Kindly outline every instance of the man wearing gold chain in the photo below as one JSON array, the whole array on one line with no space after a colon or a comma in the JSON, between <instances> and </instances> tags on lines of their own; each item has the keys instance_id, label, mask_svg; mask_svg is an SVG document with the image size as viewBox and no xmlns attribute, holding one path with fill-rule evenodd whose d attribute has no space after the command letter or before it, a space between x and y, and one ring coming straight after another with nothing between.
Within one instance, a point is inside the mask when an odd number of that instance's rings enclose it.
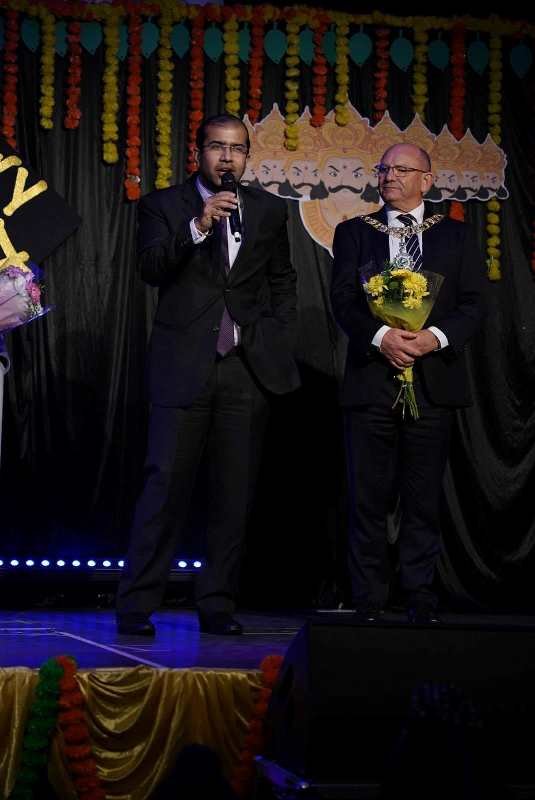
<instances>
[{"instance_id":1,"label":"man wearing gold chain","mask_svg":"<svg viewBox=\"0 0 535 800\"><path fill-rule=\"evenodd\" d=\"M346 448L350 500L349 569L357 621L375 621L387 605L390 585L386 522L392 499L399 492L401 515L399 542L399 582L406 596L409 621L423 624L439 621L433 583L436 562L440 554L439 502L454 410L471 403L464 351L481 320L484 264L469 226L440 215L428 216L422 199L434 182L429 155L416 145L405 143L388 147L377 168L380 195L386 205L375 214L344 221L336 227L333 247L334 259L331 297L334 315L349 339L341 399L345 414ZM425 329L414 333L387 326L371 314L362 285L374 274L381 273L386 263L401 255L408 259L409 268L436 272L445 277ZM393 405L397 394L396 372L413 365L414 386L420 412L419 420L404 418Z\"/></svg>"}]
</instances>

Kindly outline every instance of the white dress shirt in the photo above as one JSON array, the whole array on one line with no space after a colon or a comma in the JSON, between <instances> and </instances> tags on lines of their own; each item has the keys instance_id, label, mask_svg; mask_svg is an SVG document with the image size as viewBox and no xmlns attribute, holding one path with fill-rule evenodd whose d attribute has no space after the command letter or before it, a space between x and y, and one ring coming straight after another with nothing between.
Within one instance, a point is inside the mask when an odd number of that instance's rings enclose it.
<instances>
[{"instance_id":1,"label":"white dress shirt","mask_svg":"<svg viewBox=\"0 0 535 800\"><path fill-rule=\"evenodd\" d=\"M409 213L415 218L417 224L422 224L424 217L424 202L409 212L405 212L386 206L388 227L404 227L404 223L399 220L399 216ZM389 235L389 256L391 261L398 255L401 243L401 239L393 235ZM449 343L447 337L440 329L435 326L429 326L429 330L435 335L440 344L440 349L447 347ZM372 345L380 348L384 336L389 329L390 331L390 326L384 325L379 328L372 340ZM417 232L421 252L423 257L423 239L422 232Z\"/></svg>"}]
</instances>

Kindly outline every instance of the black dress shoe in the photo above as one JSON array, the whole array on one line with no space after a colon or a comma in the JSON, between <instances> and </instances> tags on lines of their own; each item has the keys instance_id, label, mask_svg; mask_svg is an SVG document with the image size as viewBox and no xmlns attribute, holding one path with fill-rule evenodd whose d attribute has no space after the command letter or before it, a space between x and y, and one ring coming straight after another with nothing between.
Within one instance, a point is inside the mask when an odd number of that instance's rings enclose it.
<instances>
[{"instance_id":1,"label":"black dress shoe","mask_svg":"<svg viewBox=\"0 0 535 800\"><path fill-rule=\"evenodd\" d=\"M146 615L138 614L126 614L117 616L117 630L119 634L126 635L137 636L154 637L156 632L154 625Z\"/></svg>"},{"instance_id":2,"label":"black dress shoe","mask_svg":"<svg viewBox=\"0 0 535 800\"><path fill-rule=\"evenodd\" d=\"M227 612L214 612L210 614L199 612L199 626L201 633L206 633L220 635L241 635L244 627Z\"/></svg>"},{"instance_id":3,"label":"black dress shoe","mask_svg":"<svg viewBox=\"0 0 535 800\"><path fill-rule=\"evenodd\" d=\"M384 609L378 605L372 604L366 604L362 605L357 605L351 619L352 622L359 624L377 622L384 614Z\"/></svg>"},{"instance_id":4,"label":"black dress shoe","mask_svg":"<svg viewBox=\"0 0 535 800\"><path fill-rule=\"evenodd\" d=\"M437 624L442 622L436 608L436 599L434 595L426 593L416 593L408 599L407 616L409 622L415 624Z\"/></svg>"}]
</instances>

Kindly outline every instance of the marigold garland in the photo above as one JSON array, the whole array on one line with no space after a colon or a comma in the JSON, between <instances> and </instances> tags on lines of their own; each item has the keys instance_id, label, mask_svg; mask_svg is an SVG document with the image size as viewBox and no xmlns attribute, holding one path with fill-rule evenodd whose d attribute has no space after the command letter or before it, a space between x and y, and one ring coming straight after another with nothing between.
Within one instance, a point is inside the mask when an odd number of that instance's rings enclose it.
<instances>
[{"instance_id":1,"label":"marigold garland","mask_svg":"<svg viewBox=\"0 0 535 800\"><path fill-rule=\"evenodd\" d=\"M172 154L171 147L172 125L173 75L174 69L171 44L172 20L170 13L163 12L160 18L160 39L158 49L158 101L156 117L157 145L157 170L155 182L156 188L166 188L171 184L172 172Z\"/></svg>"},{"instance_id":2,"label":"marigold garland","mask_svg":"<svg viewBox=\"0 0 535 800\"><path fill-rule=\"evenodd\" d=\"M425 121L425 108L428 98L427 64L428 42L429 36L426 30L416 28L414 35L414 41L415 41L412 96L414 112L418 114L424 123Z\"/></svg>"},{"instance_id":3,"label":"marigold garland","mask_svg":"<svg viewBox=\"0 0 535 800\"><path fill-rule=\"evenodd\" d=\"M310 124L315 127L321 127L324 123L327 110L326 104L328 67L326 58L323 51L323 42L325 34L329 24L329 18L326 14L319 12L310 23L313 29L313 58L312 71L313 75L312 80L312 113Z\"/></svg>"},{"instance_id":4,"label":"marigold garland","mask_svg":"<svg viewBox=\"0 0 535 800\"><path fill-rule=\"evenodd\" d=\"M17 52L20 35L18 11L8 10L5 13L5 40L3 56L3 78L2 101L2 133L9 145L15 149L17 145L16 138L16 122L18 107L17 87L18 83L18 69Z\"/></svg>"},{"instance_id":5,"label":"marigold garland","mask_svg":"<svg viewBox=\"0 0 535 800\"><path fill-rule=\"evenodd\" d=\"M225 71L225 109L227 113L234 115L239 115L240 109L240 81L239 58L239 42L238 23L234 13L229 18L224 20L223 27L223 44Z\"/></svg>"},{"instance_id":6,"label":"marigold garland","mask_svg":"<svg viewBox=\"0 0 535 800\"><path fill-rule=\"evenodd\" d=\"M126 174L124 183L127 199L136 201L141 195L141 159L140 155L141 139L141 86L142 82L141 41L142 19L140 14L134 11L129 15L128 26L128 42L129 46L127 90L127 118L126 161Z\"/></svg>"},{"instance_id":7,"label":"marigold garland","mask_svg":"<svg viewBox=\"0 0 535 800\"><path fill-rule=\"evenodd\" d=\"M502 47L501 36L492 33L489 40L490 52L489 67L490 73L488 115L489 129L494 142L499 146L501 142L502 88ZM501 278L500 248L501 238L501 203L494 197L487 202L487 266L489 279L495 281Z\"/></svg>"},{"instance_id":8,"label":"marigold garland","mask_svg":"<svg viewBox=\"0 0 535 800\"><path fill-rule=\"evenodd\" d=\"M68 23L67 30L68 55L67 88L65 106L66 104L66 110L64 118L64 126L68 129L75 129L79 127L81 117L80 102L81 92L80 88L82 64L82 56L80 40L81 26L80 22L72 20Z\"/></svg>"},{"instance_id":9,"label":"marigold garland","mask_svg":"<svg viewBox=\"0 0 535 800\"><path fill-rule=\"evenodd\" d=\"M238 797L246 797L252 786L254 771L254 757L261 753L264 747L264 720L268 707L269 701L283 661L283 656L273 655L264 658L260 665L262 686L259 691L253 709L253 713L249 723L248 732L245 738L243 747L238 764L234 771L231 781L232 788Z\"/></svg>"},{"instance_id":10,"label":"marigold garland","mask_svg":"<svg viewBox=\"0 0 535 800\"><path fill-rule=\"evenodd\" d=\"M75 660L67 656L60 656L56 659L63 669L63 676L59 683L60 693L58 722L63 734L63 740L62 751L66 761L67 768L71 776L77 793L77 797L81 800L105 800L106 794L101 782L92 750L89 731L84 711L85 701L75 676L77 669Z\"/></svg>"},{"instance_id":11,"label":"marigold garland","mask_svg":"<svg viewBox=\"0 0 535 800\"><path fill-rule=\"evenodd\" d=\"M55 17L45 7L39 7L39 15L41 19L42 38L41 51L41 80L40 111L40 123L43 128L48 129L53 129L53 112L55 103L54 90L55 52Z\"/></svg>"},{"instance_id":12,"label":"marigold garland","mask_svg":"<svg viewBox=\"0 0 535 800\"><path fill-rule=\"evenodd\" d=\"M119 108L118 73L118 52L120 41L119 18L120 10L108 7L104 22L105 64L103 78L103 111L101 116L102 124L103 160L109 164L116 163L118 159L118 151L117 147L118 133L117 115Z\"/></svg>"},{"instance_id":13,"label":"marigold garland","mask_svg":"<svg viewBox=\"0 0 535 800\"><path fill-rule=\"evenodd\" d=\"M287 48L285 62L285 129L284 133L285 139L284 143L286 148L292 152L298 149L298 134L297 121L299 117L299 83L300 69L299 46L299 32L302 22L302 16L296 13L292 15L286 25L287 39Z\"/></svg>"},{"instance_id":14,"label":"marigold garland","mask_svg":"<svg viewBox=\"0 0 535 800\"><path fill-rule=\"evenodd\" d=\"M187 169L188 173L194 172L196 168L195 154L196 144L196 133L204 115L204 39L205 9L201 7L196 7L197 15L192 19L191 36L190 65L190 104L188 114L188 144Z\"/></svg>"},{"instance_id":15,"label":"marigold garland","mask_svg":"<svg viewBox=\"0 0 535 800\"><path fill-rule=\"evenodd\" d=\"M458 25L453 28L451 39L451 71L452 77L450 89L449 124L449 128L453 136L459 141L465 133L464 122L464 112L466 92L465 79L465 30L463 25ZM460 221L464 220L464 205L457 201L451 201L449 211L449 217Z\"/></svg>"},{"instance_id":16,"label":"marigold garland","mask_svg":"<svg viewBox=\"0 0 535 800\"><path fill-rule=\"evenodd\" d=\"M264 23L263 12L261 8L255 7L252 12L251 27L251 47L249 57L248 102L247 114L251 123L256 123L259 119L262 106L263 72L264 62Z\"/></svg>"},{"instance_id":17,"label":"marigold garland","mask_svg":"<svg viewBox=\"0 0 535 800\"><path fill-rule=\"evenodd\" d=\"M335 70L337 86L335 96L335 120L336 124L343 126L347 125L350 119L350 114L348 106L349 102L349 44L348 40L349 24L345 21L345 17L338 17L336 29L336 66Z\"/></svg>"},{"instance_id":18,"label":"marigold garland","mask_svg":"<svg viewBox=\"0 0 535 800\"><path fill-rule=\"evenodd\" d=\"M60 692L60 681L63 675L63 667L53 658L46 661L39 669L39 678L33 701L30 707L24 733L21 758L14 788L10 795L10 800L33 800L34 794L38 788L38 784L47 766L50 739L56 725Z\"/></svg>"},{"instance_id":19,"label":"marigold garland","mask_svg":"<svg viewBox=\"0 0 535 800\"><path fill-rule=\"evenodd\" d=\"M388 106L388 82L390 59L389 60L390 32L388 28L379 27L375 29L375 60L374 83L374 95L372 116L374 121L377 122L381 120Z\"/></svg>"}]
</instances>

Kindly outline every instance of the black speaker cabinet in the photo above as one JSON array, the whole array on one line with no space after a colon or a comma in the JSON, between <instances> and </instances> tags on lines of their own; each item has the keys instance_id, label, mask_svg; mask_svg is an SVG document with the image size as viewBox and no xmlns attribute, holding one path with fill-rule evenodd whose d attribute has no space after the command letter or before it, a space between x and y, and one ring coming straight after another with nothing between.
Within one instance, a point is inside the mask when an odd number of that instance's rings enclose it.
<instances>
[{"instance_id":1,"label":"black speaker cabinet","mask_svg":"<svg viewBox=\"0 0 535 800\"><path fill-rule=\"evenodd\" d=\"M317 783L382 783L386 768L421 715L435 721L434 733L448 727L454 738L470 730L482 732L488 769L499 764L500 774L508 784L535 784L535 759L533 755L533 734L535 718L535 627L521 626L457 624L421 627L404 624L374 624L357 626L335 616L318 614L301 629L289 647L273 692L266 719L268 741L265 756L292 773ZM443 737L437 745L445 747Z\"/></svg>"}]
</instances>

